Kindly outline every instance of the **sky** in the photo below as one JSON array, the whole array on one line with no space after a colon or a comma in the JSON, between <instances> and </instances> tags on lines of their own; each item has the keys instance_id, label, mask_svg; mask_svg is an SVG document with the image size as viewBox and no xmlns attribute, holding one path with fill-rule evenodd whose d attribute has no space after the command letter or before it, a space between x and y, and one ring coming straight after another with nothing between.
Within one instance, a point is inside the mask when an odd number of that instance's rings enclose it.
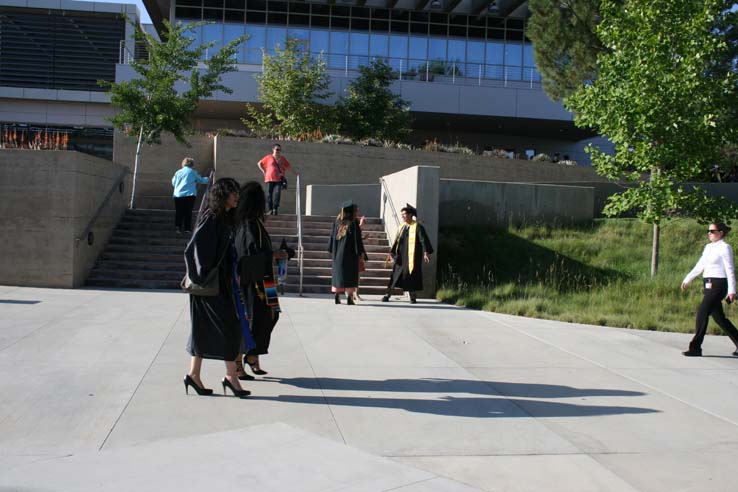
<instances>
[{"instance_id":1,"label":"sky","mask_svg":"<svg viewBox=\"0 0 738 492\"><path fill-rule=\"evenodd\" d=\"M143 4L142 0L122 0L118 1L112 0L81 0L84 1L97 1L103 3L135 3L139 10L141 17L141 22L145 24L151 24L152 22Z\"/></svg>"}]
</instances>

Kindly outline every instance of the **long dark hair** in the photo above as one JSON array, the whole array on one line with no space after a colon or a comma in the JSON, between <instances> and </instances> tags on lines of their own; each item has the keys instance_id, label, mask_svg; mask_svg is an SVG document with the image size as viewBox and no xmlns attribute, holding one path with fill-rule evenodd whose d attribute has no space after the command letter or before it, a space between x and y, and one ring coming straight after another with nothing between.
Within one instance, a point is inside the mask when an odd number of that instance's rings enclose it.
<instances>
[{"instance_id":1,"label":"long dark hair","mask_svg":"<svg viewBox=\"0 0 738 492\"><path fill-rule=\"evenodd\" d=\"M240 189L239 202L237 210L237 219L239 223L257 219L263 220L265 216L265 194L262 185L255 181L249 181Z\"/></svg>"},{"instance_id":2,"label":"long dark hair","mask_svg":"<svg viewBox=\"0 0 738 492\"><path fill-rule=\"evenodd\" d=\"M224 177L217 180L210 189L208 207L210 212L217 217L223 218L229 225L233 225L235 221L235 210L227 211L225 207L229 196L232 193L239 194L239 183L233 178Z\"/></svg>"},{"instance_id":3,"label":"long dark hair","mask_svg":"<svg viewBox=\"0 0 738 492\"><path fill-rule=\"evenodd\" d=\"M728 226L723 222L712 222L712 224L716 226L719 231L723 232L723 237L727 236L731 229L729 226Z\"/></svg>"}]
</instances>

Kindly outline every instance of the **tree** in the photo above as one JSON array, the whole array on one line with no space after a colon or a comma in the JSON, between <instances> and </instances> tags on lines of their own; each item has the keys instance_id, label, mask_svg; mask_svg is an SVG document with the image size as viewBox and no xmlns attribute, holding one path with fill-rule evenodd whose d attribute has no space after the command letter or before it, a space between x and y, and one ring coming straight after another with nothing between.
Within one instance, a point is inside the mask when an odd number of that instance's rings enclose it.
<instances>
[{"instance_id":1,"label":"tree","mask_svg":"<svg viewBox=\"0 0 738 492\"><path fill-rule=\"evenodd\" d=\"M313 59L303 48L299 39L287 38L283 50L278 45L274 55L263 55L263 72L256 76L259 86L259 94L262 105L261 110L250 104L246 104L250 119L241 119L254 132L274 133L293 138L301 138L315 131L331 125L330 108L320 103L332 95L328 89L330 81L323 58Z\"/></svg>"},{"instance_id":2,"label":"tree","mask_svg":"<svg viewBox=\"0 0 738 492\"><path fill-rule=\"evenodd\" d=\"M109 91L111 102L118 112L111 120L115 127L130 134L138 133L130 207L135 209L136 180L140 163L142 144L159 144L162 132L171 133L178 142L189 145L186 138L192 131L190 118L196 109L199 99L211 96L216 90L231 94L232 90L220 83L222 74L235 70L235 55L238 45L247 40L247 35L233 40L204 62L205 70L198 69L198 65L206 50L214 46L214 42L191 47L194 38L185 35L205 23L197 23L186 25L170 23L164 19L165 30L160 41L135 26L136 40L144 45L149 56L144 60L133 60L130 65L138 75L135 79L118 83L100 82ZM174 85L186 83L188 88L178 92Z\"/></svg>"},{"instance_id":3,"label":"tree","mask_svg":"<svg viewBox=\"0 0 738 492\"><path fill-rule=\"evenodd\" d=\"M633 209L639 218L654 226L651 274L655 275L658 268L659 225L677 211L687 211L703 222L728 219L738 214L738 208L727 200L708 197L703 189L684 186L684 182L701 178L720 157L720 153L726 144L735 140L736 122L732 115L736 101L736 73L725 60L730 50L725 31L715 28L721 18L733 15L721 0L625 0L603 0L601 6L603 20L596 32L606 50L598 57L596 81L582 87L564 102L567 108L574 112L576 125L594 129L615 144L615 155L608 155L590 146L593 165L598 173L612 180L626 180L634 183L634 187L610 197L603 212L611 217Z\"/></svg>"},{"instance_id":4,"label":"tree","mask_svg":"<svg viewBox=\"0 0 738 492\"><path fill-rule=\"evenodd\" d=\"M347 88L348 96L338 104L342 122L342 129L346 130L353 138L359 139L370 137L387 140L399 141L405 138L409 132L412 119L409 110L409 104L389 89L392 83L393 73L389 65L383 61L375 60L368 65L359 67L360 75L349 83Z\"/></svg>"},{"instance_id":5,"label":"tree","mask_svg":"<svg viewBox=\"0 0 738 492\"><path fill-rule=\"evenodd\" d=\"M597 76L596 57L605 50L597 35L596 28L600 20L599 8L601 0L529 0L531 16L528 22L527 36L532 41L535 63L542 76L544 90L554 100L559 101L572 94L586 81L593 81Z\"/></svg>"}]
</instances>

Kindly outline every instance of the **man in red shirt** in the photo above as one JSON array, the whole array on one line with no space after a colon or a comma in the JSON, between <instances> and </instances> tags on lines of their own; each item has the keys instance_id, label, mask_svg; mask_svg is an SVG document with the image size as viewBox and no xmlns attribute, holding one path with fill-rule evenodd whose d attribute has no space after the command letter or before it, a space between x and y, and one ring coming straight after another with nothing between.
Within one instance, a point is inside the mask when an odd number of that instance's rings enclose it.
<instances>
[{"instance_id":1,"label":"man in red shirt","mask_svg":"<svg viewBox=\"0 0 738 492\"><path fill-rule=\"evenodd\" d=\"M258 167L263 174L267 187L268 205L269 215L277 215L280 201L282 188L286 188L287 184L285 174L288 169L295 175L298 175L291 167L289 162L281 154L281 144L275 143L272 149L272 154L264 156L257 164Z\"/></svg>"}]
</instances>

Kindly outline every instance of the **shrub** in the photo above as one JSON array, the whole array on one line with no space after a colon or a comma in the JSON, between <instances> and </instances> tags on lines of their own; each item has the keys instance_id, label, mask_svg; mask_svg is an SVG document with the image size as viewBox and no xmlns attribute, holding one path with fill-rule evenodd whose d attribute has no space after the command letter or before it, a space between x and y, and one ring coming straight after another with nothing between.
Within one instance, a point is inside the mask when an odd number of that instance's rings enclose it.
<instances>
[{"instance_id":1,"label":"shrub","mask_svg":"<svg viewBox=\"0 0 738 492\"><path fill-rule=\"evenodd\" d=\"M530 160L534 161L541 162L552 162L552 158L548 155L544 153L540 153L536 155Z\"/></svg>"}]
</instances>

